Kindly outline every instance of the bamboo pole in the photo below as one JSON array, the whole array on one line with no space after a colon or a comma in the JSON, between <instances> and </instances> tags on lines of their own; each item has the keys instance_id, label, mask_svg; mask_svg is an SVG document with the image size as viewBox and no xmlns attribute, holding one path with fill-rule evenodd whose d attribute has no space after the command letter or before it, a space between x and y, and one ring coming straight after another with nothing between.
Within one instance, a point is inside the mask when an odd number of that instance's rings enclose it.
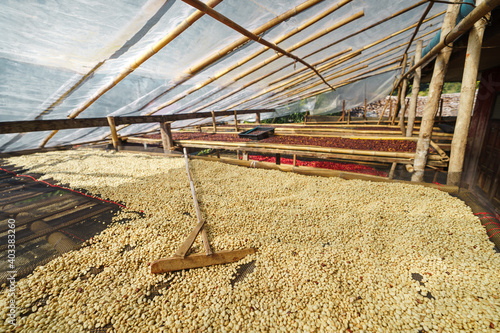
<instances>
[{"instance_id":1,"label":"bamboo pole","mask_svg":"<svg viewBox=\"0 0 500 333\"><path fill-rule=\"evenodd\" d=\"M428 152L434 123L434 119L440 98L443 84L447 69L448 62L452 51L452 46L441 50L436 59L433 73L429 87L428 99L424 109L415 156L414 167L415 171L412 175L411 180L415 182L422 182L426 163L428 158ZM441 32L441 42L445 39L454 26L460 7L454 4L449 4L444 19Z\"/></svg>"},{"instance_id":2,"label":"bamboo pole","mask_svg":"<svg viewBox=\"0 0 500 333\"><path fill-rule=\"evenodd\" d=\"M334 91L334 88L330 86L318 71L312 66L301 58L296 56L285 50L273 43L269 42L232 21L218 12L214 10L210 7L206 5L202 2L198 0L182 0L182 1L203 12L220 22L236 31L254 41L270 48L296 61L301 63L311 69L321 80Z\"/></svg>"},{"instance_id":3,"label":"bamboo pole","mask_svg":"<svg viewBox=\"0 0 500 333\"><path fill-rule=\"evenodd\" d=\"M191 15L166 36L164 37L151 48L149 48L137 58L121 72L109 83L100 89L89 99L71 113L68 118L72 119L75 118L84 111L98 99L141 65L152 56L177 37L196 21L204 15L204 13L197 11ZM47 143L58 131L53 131L43 141L40 147L43 148ZM207 6L215 7L223 0L208 0Z\"/></svg>"},{"instance_id":4,"label":"bamboo pole","mask_svg":"<svg viewBox=\"0 0 500 333\"><path fill-rule=\"evenodd\" d=\"M394 70L401 67L396 66L381 71L364 76L361 76L374 71L378 69L378 68L371 69L365 72L355 75L340 82L334 85L336 89L345 85L347 85L363 79L369 77L378 75L386 72ZM329 90L320 89L311 92L307 92L304 94L292 99L287 99L286 102L279 102L271 105L276 105L281 107L294 102L317 95L324 92ZM271 103L265 104L267 103L260 103L266 105L272 104Z\"/></svg>"},{"instance_id":5,"label":"bamboo pole","mask_svg":"<svg viewBox=\"0 0 500 333\"><path fill-rule=\"evenodd\" d=\"M116 152L117 150L118 152L119 144L119 139L117 133L115 124L113 116L108 116L107 118L109 125L111 133L113 146Z\"/></svg>"},{"instance_id":6,"label":"bamboo pole","mask_svg":"<svg viewBox=\"0 0 500 333\"><path fill-rule=\"evenodd\" d=\"M194 106L206 100L206 98L210 97L231 86L238 81L280 58L284 55L290 55L291 52L345 25L363 16L364 15L363 10L353 15L336 23L328 28L321 31L300 42L293 45L285 50L275 46L275 50L277 48L281 51L249 69L241 73L229 82L202 99L175 112L181 112L185 110L190 109ZM265 75L246 84L244 86L190 111L191 112L197 112L223 100L235 94L269 76L276 73L282 69L280 67L274 71ZM327 84L330 89L334 90L332 86L327 83L323 76L319 75L319 71L304 61L293 56L291 58L303 64L309 68L314 68L313 72L320 77L322 82ZM154 112L159 111L161 106L156 108ZM185 1L198 1L196 0L182 0ZM265 40L260 39L260 43ZM258 36L254 38L258 40Z\"/></svg>"},{"instance_id":7,"label":"bamboo pole","mask_svg":"<svg viewBox=\"0 0 500 333\"><path fill-rule=\"evenodd\" d=\"M397 164L397 162L393 162L391 166L390 173L389 171L388 179L392 179L394 178L394 174Z\"/></svg>"},{"instance_id":8,"label":"bamboo pole","mask_svg":"<svg viewBox=\"0 0 500 333\"><path fill-rule=\"evenodd\" d=\"M451 149L447 180L447 185L459 185L461 180L468 132L473 108L479 64L480 59L482 42L487 19L481 19L476 22L469 33L468 44L466 54L459 105L454 134L451 145ZM477 5L482 4L484 0L478 0Z\"/></svg>"},{"instance_id":9,"label":"bamboo pole","mask_svg":"<svg viewBox=\"0 0 500 333\"><path fill-rule=\"evenodd\" d=\"M364 118L366 121L367 117L366 115L367 113L367 100L365 97L364 102Z\"/></svg>"},{"instance_id":10,"label":"bamboo pole","mask_svg":"<svg viewBox=\"0 0 500 333\"><path fill-rule=\"evenodd\" d=\"M407 138L412 136L416 113L418 97L419 92L420 88L421 72L421 66L415 72L413 80L412 92L410 100L410 104L408 114L408 122L406 132ZM422 48L422 40L417 40L414 62L415 63L419 62L421 58Z\"/></svg>"},{"instance_id":11,"label":"bamboo pole","mask_svg":"<svg viewBox=\"0 0 500 333\"><path fill-rule=\"evenodd\" d=\"M468 15L455 26L454 24L453 27L445 37L445 39L442 35L441 41L431 50L418 62L413 65L405 74L404 77L405 77L430 60L443 49L458 38L469 30L475 23L486 15L496 7L500 4L500 0L484 0L481 4L476 6L470 14ZM403 78L399 79L402 80Z\"/></svg>"},{"instance_id":12,"label":"bamboo pole","mask_svg":"<svg viewBox=\"0 0 500 333\"><path fill-rule=\"evenodd\" d=\"M404 79L402 85L402 90L400 100L400 106L401 104L399 123L401 130L402 136L405 136L405 123L406 103L407 83L408 79ZM412 62L413 64L414 56L413 56L410 61L410 65ZM401 72L404 73L404 70ZM406 64L404 67L406 68Z\"/></svg>"},{"instance_id":13,"label":"bamboo pole","mask_svg":"<svg viewBox=\"0 0 500 333\"><path fill-rule=\"evenodd\" d=\"M240 67L263 53L269 49L269 47L265 47L248 56L211 77L200 84L196 85L192 88L172 99L162 104L151 111L153 113L162 109L179 101L213 82ZM317 22L353 0L342 0L305 23L273 41L274 45L282 42ZM274 26L284 21L317 3L318 0L304 2L306 3L293 9L275 18L262 27L254 31L255 34L260 34ZM208 58L208 62L219 60L221 55L225 55L231 52L241 44L241 39L236 42L238 43L234 43ZM207 66L207 61L205 61L186 72L191 77ZM176 83L165 92L156 97L155 100L162 96L179 84ZM185 81L180 82L184 83Z\"/></svg>"},{"instance_id":14,"label":"bamboo pole","mask_svg":"<svg viewBox=\"0 0 500 333\"><path fill-rule=\"evenodd\" d=\"M309 167L294 167L291 165L275 165L274 163L254 161L239 161L234 159L226 158L217 159L212 157L202 156L193 156L190 158L224 163L252 168L270 169L283 171L286 172L293 172L305 175L311 175L325 177L337 177L345 179L357 179L381 182L399 183L411 185L418 185L438 189L438 190L450 193L458 193L458 187L456 186L439 185L430 183L419 183L397 180L390 180L385 177L367 175L342 171Z\"/></svg>"},{"instance_id":15,"label":"bamboo pole","mask_svg":"<svg viewBox=\"0 0 500 333\"><path fill-rule=\"evenodd\" d=\"M212 118L213 128L213 132L216 133L217 133L216 120L215 116L214 111L211 111ZM259 114L258 112L257 114Z\"/></svg>"},{"instance_id":16,"label":"bamboo pole","mask_svg":"<svg viewBox=\"0 0 500 333\"><path fill-rule=\"evenodd\" d=\"M226 108L232 108L241 105L275 90L279 89L280 90L272 95L272 97L284 90L286 86L294 80L303 78L306 79L311 77L314 75L306 73L299 76L291 80L285 82L276 87L264 90L242 101L237 102ZM321 72L325 67L329 68L338 65L359 55L363 51L387 40L387 36L358 50L346 55L335 61L318 68ZM357 63L360 64L380 56L394 50L407 44L406 42L402 44L382 52ZM304 70L306 68L299 70L271 82L269 86L277 83ZM393 37L408 30L410 27L401 30L389 36L389 37ZM440 29L437 28L419 37L419 39L424 37ZM443 14L444 12L435 15L425 20L424 22L431 20ZM288 64L279 69L287 68L290 65ZM315 54L314 52L309 55ZM253 107L258 104L254 104ZM318 62L322 63L323 61ZM313 65L319 64L317 63Z\"/></svg>"},{"instance_id":17,"label":"bamboo pole","mask_svg":"<svg viewBox=\"0 0 500 333\"><path fill-rule=\"evenodd\" d=\"M237 113L238 112L234 111L234 115L235 127L235 131L237 134L238 130L238 124Z\"/></svg>"},{"instance_id":18,"label":"bamboo pole","mask_svg":"<svg viewBox=\"0 0 500 333\"><path fill-rule=\"evenodd\" d=\"M416 26L418 24L415 24L411 26L396 32L379 40L372 43L362 48L361 50L365 50L371 47L398 35ZM427 22L436 18L442 15L445 12L441 12L423 21ZM321 90L311 95L313 95L327 91L328 90ZM234 105L239 105L243 103L238 103L240 104L236 104ZM266 104L264 103L264 105L268 105ZM420 38L423 37L422 35ZM356 51L359 52L360 50ZM440 29L435 29L438 30Z\"/></svg>"}]
</instances>

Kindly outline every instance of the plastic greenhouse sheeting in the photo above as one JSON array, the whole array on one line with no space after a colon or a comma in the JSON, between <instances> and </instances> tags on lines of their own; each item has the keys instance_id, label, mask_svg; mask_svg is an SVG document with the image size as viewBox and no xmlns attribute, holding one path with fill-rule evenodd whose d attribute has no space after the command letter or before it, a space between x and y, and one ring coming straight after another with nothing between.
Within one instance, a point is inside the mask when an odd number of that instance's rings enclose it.
<instances>
[{"instance_id":1,"label":"plastic greenhouse sheeting","mask_svg":"<svg viewBox=\"0 0 500 333\"><path fill-rule=\"evenodd\" d=\"M291 35L277 45L314 65L336 90L326 91L327 86L309 69L301 71L304 66L253 41L243 43L216 61L204 65L194 75L188 74L206 59L241 38L241 34L204 14L174 39L80 113L77 118L181 113L233 109L275 108L278 115L309 111L312 115L338 111L345 99L349 108L380 99L388 94L401 71L400 64L406 46L415 30L415 26L430 2L402 0L350 0L323 1L317 0L315 4L262 33L261 37L271 42L278 41L286 34ZM95 0L5 0L0 2L0 121L12 121L42 119L64 119L79 109L132 64L197 10L180 0L99 1ZM214 9L248 30L252 31L280 15L310 0L222 0ZM101 140L109 135L109 128L86 128L74 130L61 130L47 143L47 147ZM50 132L0 135L0 152L37 148ZM416 36L427 44L441 24L447 4L435 3ZM155 124L125 126L118 134L128 135L154 129ZM212 120L206 118L172 123L173 129ZM338 4L343 5L315 23L308 26L308 22ZM360 33L355 33L412 6L405 12ZM348 18L352 21L326 33L327 29ZM320 67L333 61L340 61L337 65L324 69ZM245 114L241 119L252 120L254 116ZM341 55L323 62L327 58L342 51ZM416 46L412 43L408 55L412 55ZM322 33L319 37L306 42L309 37ZM263 119L277 114L262 114ZM256 55L249 61L242 63L244 59ZM231 66L236 68L226 73Z\"/></svg>"}]
</instances>

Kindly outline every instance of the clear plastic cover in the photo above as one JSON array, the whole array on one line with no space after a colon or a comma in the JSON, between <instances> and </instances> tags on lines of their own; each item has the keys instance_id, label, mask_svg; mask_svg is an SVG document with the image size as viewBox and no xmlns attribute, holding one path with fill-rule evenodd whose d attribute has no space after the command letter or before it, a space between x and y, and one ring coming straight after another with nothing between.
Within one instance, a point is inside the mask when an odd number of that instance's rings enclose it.
<instances>
[{"instance_id":1,"label":"clear plastic cover","mask_svg":"<svg viewBox=\"0 0 500 333\"><path fill-rule=\"evenodd\" d=\"M200 67L195 76L189 72L226 47L241 39L242 35L207 15L202 15L174 39L79 114L77 118L155 114L166 114L233 109L276 108L276 114L308 111L314 114L334 112L340 108L344 99L349 107L379 99L389 92L395 79L401 72L399 62L418 21L428 4L408 0L338 1L320 1L306 10L299 12L260 35L313 65L338 89L332 91L315 75L284 87L279 86L304 74L313 73L309 69L293 74L305 67L285 56L278 56L274 50L266 50L261 44L251 41L237 45L232 51ZM0 48L0 121L12 121L42 119L63 119L82 106L167 35L198 11L180 0L99 1L95 0L60 1L50 0L0 1L0 26L2 30ZM214 9L248 30L252 31L306 1L302 0L223 0ZM100 140L110 135L107 127L59 131L48 143L48 147ZM0 152L38 148L50 132L36 132L24 134L0 134ZM447 4L435 3L417 36L427 44L441 24ZM126 127L118 134L129 135L153 129L157 124L141 124ZM173 129L211 121L206 118L172 123ZM362 53L327 69L321 67L357 51ZM405 12L360 33L355 33L401 11ZM344 4L313 24L315 18L340 3ZM338 57L325 61L329 56L351 49ZM254 115L244 115L241 119L253 120ZM413 44L409 51L410 57L414 52ZM339 25L344 19L352 22ZM264 118L276 115L263 113Z\"/></svg>"}]
</instances>

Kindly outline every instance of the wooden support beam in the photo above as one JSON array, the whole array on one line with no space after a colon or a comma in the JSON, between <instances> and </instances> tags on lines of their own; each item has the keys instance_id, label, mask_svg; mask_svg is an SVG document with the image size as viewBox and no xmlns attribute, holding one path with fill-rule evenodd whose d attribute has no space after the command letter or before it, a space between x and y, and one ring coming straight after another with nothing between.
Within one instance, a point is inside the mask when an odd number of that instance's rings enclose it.
<instances>
[{"instance_id":1,"label":"wooden support beam","mask_svg":"<svg viewBox=\"0 0 500 333\"><path fill-rule=\"evenodd\" d=\"M216 11L202 2L198 0L181 0L184 2L203 12L225 25L245 36L250 39L254 40L256 42L272 49L300 63L309 68L328 86L333 90L335 90L323 77L315 68L301 58L296 56L276 45L247 30L233 21Z\"/></svg>"},{"instance_id":2,"label":"wooden support beam","mask_svg":"<svg viewBox=\"0 0 500 333\"><path fill-rule=\"evenodd\" d=\"M413 80L412 93L410 98L410 102L408 114L408 122L406 130L406 137L411 137L413 132L414 123L415 123L417 104L419 91L420 89L421 71L421 67L416 69L415 74ZM416 63L420 61L421 57L422 49L422 40L418 40L416 46L414 62Z\"/></svg>"},{"instance_id":3,"label":"wooden support beam","mask_svg":"<svg viewBox=\"0 0 500 333\"><path fill-rule=\"evenodd\" d=\"M481 19L474 24L469 33L468 45L467 48L461 89L460 100L454 134L452 141L447 181L447 185L459 185L463 169L464 159L468 133L474 102L479 63L480 59L482 42L486 23L486 19ZM478 0L477 5L483 4L484 0Z\"/></svg>"},{"instance_id":4,"label":"wooden support beam","mask_svg":"<svg viewBox=\"0 0 500 333\"><path fill-rule=\"evenodd\" d=\"M388 177L389 179L393 179L394 178L394 174L397 164L397 162L393 162L391 166L391 167Z\"/></svg>"},{"instance_id":5,"label":"wooden support beam","mask_svg":"<svg viewBox=\"0 0 500 333\"><path fill-rule=\"evenodd\" d=\"M364 115L363 117L366 121L367 117L366 115L367 113L367 100L365 97L364 102Z\"/></svg>"},{"instance_id":6,"label":"wooden support beam","mask_svg":"<svg viewBox=\"0 0 500 333\"><path fill-rule=\"evenodd\" d=\"M399 125L401 129L401 135L405 137L405 121L406 105L405 100L406 102L407 86L408 80L404 78L402 85L400 98L399 102L400 106L400 112ZM402 73L404 73L404 69L406 68L406 58L403 67ZM410 61L410 64L413 63L413 56ZM406 52L405 55L406 57Z\"/></svg>"},{"instance_id":7,"label":"wooden support beam","mask_svg":"<svg viewBox=\"0 0 500 333\"><path fill-rule=\"evenodd\" d=\"M213 126L213 132L216 133L217 133L216 123L216 119L215 116L214 111L211 111Z\"/></svg>"},{"instance_id":8,"label":"wooden support beam","mask_svg":"<svg viewBox=\"0 0 500 333\"><path fill-rule=\"evenodd\" d=\"M276 160L276 165L280 165L281 163L281 154L277 153L275 154Z\"/></svg>"},{"instance_id":9,"label":"wooden support beam","mask_svg":"<svg viewBox=\"0 0 500 333\"><path fill-rule=\"evenodd\" d=\"M295 168L296 164L296 160L297 156L296 154L293 154L293 163L292 164Z\"/></svg>"},{"instance_id":10,"label":"wooden support beam","mask_svg":"<svg viewBox=\"0 0 500 333\"><path fill-rule=\"evenodd\" d=\"M261 123L260 112L256 112L256 124L260 125Z\"/></svg>"},{"instance_id":11,"label":"wooden support beam","mask_svg":"<svg viewBox=\"0 0 500 333\"><path fill-rule=\"evenodd\" d=\"M171 126L170 122L162 122L164 123L160 123L160 130L164 152L165 154L169 154L171 150L174 150L174 144L171 131Z\"/></svg>"},{"instance_id":12,"label":"wooden support beam","mask_svg":"<svg viewBox=\"0 0 500 333\"><path fill-rule=\"evenodd\" d=\"M433 73L429 87L428 99L424 109L415 156L414 167L415 171L412 175L411 180L415 182L423 182L425 167L427 163L429 149L434 121L438 106L439 101L441 97L442 88L447 69L449 59L453 48L450 44L450 47L445 48L440 51L436 59ZM442 27L441 34L441 43L446 38L454 26L456 21L460 6L455 4L449 4Z\"/></svg>"},{"instance_id":13,"label":"wooden support beam","mask_svg":"<svg viewBox=\"0 0 500 333\"><path fill-rule=\"evenodd\" d=\"M235 127L235 131L237 134L238 130L238 124L237 113L235 110L234 115Z\"/></svg>"},{"instance_id":14,"label":"wooden support beam","mask_svg":"<svg viewBox=\"0 0 500 333\"><path fill-rule=\"evenodd\" d=\"M443 102L443 98L440 99L439 110L439 118L437 118L441 121L442 120L443 104L444 100Z\"/></svg>"},{"instance_id":15,"label":"wooden support beam","mask_svg":"<svg viewBox=\"0 0 500 333\"><path fill-rule=\"evenodd\" d=\"M108 118L85 118L83 119L69 119L47 120L19 121L0 122L0 134L17 133L41 131L68 129L96 127L105 127L109 126ZM171 122L181 120L201 118L208 118L212 116L211 112L199 112L199 113L145 116L114 117L115 126L127 124L152 123ZM261 109L257 110L252 110L218 111L214 112L216 116L228 116L233 115L235 111L239 114L250 114L258 112L273 112L273 109Z\"/></svg>"},{"instance_id":16,"label":"wooden support beam","mask_svg":"<svg viewBox=\"0 0 500 333\"><path fill-rule=\"evenodd\" d=\"M108 116L107 119L110 129L111 133L113 146L116 152L117 150L118 152L119 144L120 144L116 129L116 127L113 116Z\"/></svg>"},{"instance_id":17,"label":"wooden support beam","mask_svg":"<svg viewBox=\"0 0 500 333\"><path fill-rule=\"evenodd\" d=\"M500 4L500 0L484 0L481 4L477 5L469 15L468 15L455 26L451 29L448 32L445 36L441 35L441 41L418 62L413 65L404 75L399 81L400 81L421 66L426 63L439 53L442 50L468 31L477 21L481 19Z\"/></svg>"}]
</instances>

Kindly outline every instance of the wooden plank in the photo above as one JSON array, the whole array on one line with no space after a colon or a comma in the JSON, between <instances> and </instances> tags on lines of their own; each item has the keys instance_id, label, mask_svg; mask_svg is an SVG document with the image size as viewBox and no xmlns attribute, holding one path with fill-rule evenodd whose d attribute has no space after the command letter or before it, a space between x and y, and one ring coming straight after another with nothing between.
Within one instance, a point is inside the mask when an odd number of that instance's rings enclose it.
<instances>
[{"instance_id":1,"label":"wooden plank","mask_svg":"<svg viewBox=\"0 0 500 333\"><path fill-rule=\"evenodd\" d=\"M182 258L178 257L164 258L154 261L151 265L151 272L154 274L170 272L179 270L196 268L228 263L239 261L248 255L256 252L256 249L252 248L229 251L222 251L216 252L211 255L201 254L193 254Z\"/></svg>"},{"instance_id":2,"label":"wooden plank","mask_svg":"<svg viewBox=\"0 0 500 333\"><path fill-rule=\"evenodd\" d=\"M52 233L56 231L67 227L85 220L101 213L112 210L109 206L97 208L98 209L92 209L99 206L95 206L91 208L91 211L86 214L82 214L79 212L73 214L67 215L69 216L74 215L74 218L69 218L69 220L49 228L42 232L38 233L19 239L16 238L16 245L19 245L28 242L32 240ZM0 246L0 251L7 249L7 244Z\"/></svg>"},{"instance_id":3,"label":"wooden plank","mask_svg":"<svg viewBox=\"0 0 500 333\"><path fill-rule=\"evenodd\" d=\"M0 134L15 133L56 130L95 127L105 127L109 126L107 118L87 118L83 119L68 119L46 120L18 121L0 122ZM208 118L212 116L211 112L200 112L194 113L148 116L114 117L115 125L135 124L144 123L158 123L200 118ZM240 114L250 114L258 112L274 112L274 109L256 109L252 110L216 111L215 116L225 116L234 115L234 111Z\"/></svg>"}]
</instances>

